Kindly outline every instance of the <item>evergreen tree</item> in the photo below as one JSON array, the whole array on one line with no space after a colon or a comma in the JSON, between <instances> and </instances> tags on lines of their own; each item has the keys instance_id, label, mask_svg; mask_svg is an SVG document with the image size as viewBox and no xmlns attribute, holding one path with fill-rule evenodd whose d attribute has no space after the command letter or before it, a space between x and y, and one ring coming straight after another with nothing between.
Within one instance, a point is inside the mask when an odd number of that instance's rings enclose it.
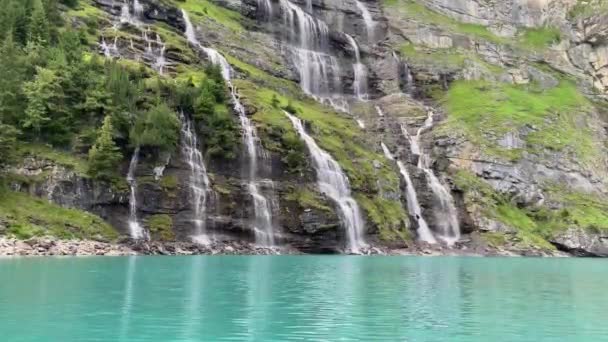
<instances>
[{"instance_id":1,"label":"evergreen tree","mask_svg":"<svg viewBox=\"0 0 608 342\"><path fill-rule=\"evenodd\" d=\"M17 146L17 139L18 131L15 127L11 125L3 124L0 121L0 167L4 166L11 163L15 158L15 154Z\"/></svg>"},{"instance_id":2,"label":"evergreen tree","mask_svg":"<svg viewBox=\"0 0 608 342\"><path fill-rule=\"evenodd\" d=\"M50 31L49 24L47 16L45 9L41 0L33 0L31 13L28 31L28 41L42 45L47 45L50 41Z\"/></svg>"},{"instance_id":3,"label":"evergreen tree","mask_svg":"<svg viewBox=\"0 0 608 342\"><path fill-rule=\"evenodd\" d=\"M112 119L110 116L106 116L94 145L89 151L89 173L93 178L109 180L116 174L116 169L122 158L120 151L113 139L113 133L114 129L112 123Z\"/></svg>"},{"instance_id":4,"label":"evergreen tree","mask_svg":"<svg viewBox=\"0 0 608 342\"><path fill-rule=\"evenodd\" d=\"M5 123L16 123L18 119L23 113L21 103L23 99L21 88L23 80L23 57L21 52L18 47L14 44L12 36L9 32L6 38L0 49L0 75L3 75L0 78L0 121L4 120Z\"/></svg>"},{"instance_id":5,"label":"evergreen tree","mask_svg":"<svg viewBox=\"0 0 608 342\"><path fill-rule=\"evenodd\" d=\"M204 119L204 117L213 115L214 113L216 103L215 98L212 92L204 88L203 90L196 100L194 106L194 118L198 120Z\"/></svg>"},{"instance_id":6,"label":"evergreen tree","mask_svg":"<svg viewBox=\"0 0 608 342\"><path fill-rule=\"evenodd\" d=\"M51 114L56 113L54 119L58 120L63 119L57 114L65 112L65 106L62 105L63 93L59 80L55 72L49 69L38 67L36 76L33 81L25 83L23 89L28 102L25 112L25 116L22 122L22 127L31 130L39 137L42 129L51 119Z\"/></svg>"},{"instance_id":7,"label":"evergreen tree","mask_svg":"<svg viewBox=\"0 0 608 342\"><path fill-rule=\"evenodd\" d=\"M132 130L130 136L131 146L146 146L156 148L162 151L170 151L174 149L178 142L179 136L180 123L176 113L169 108L166 104L161 103L146 112L138 117Z\"/></svg>"}]
</instances>

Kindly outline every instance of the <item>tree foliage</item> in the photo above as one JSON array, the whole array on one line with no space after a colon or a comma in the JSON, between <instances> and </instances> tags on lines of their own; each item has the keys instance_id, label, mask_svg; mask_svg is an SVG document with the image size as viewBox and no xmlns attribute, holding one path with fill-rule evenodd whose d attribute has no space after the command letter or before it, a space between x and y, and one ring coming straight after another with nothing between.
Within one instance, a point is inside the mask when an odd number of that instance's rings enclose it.
<instances>
[{"instance_id":1,"label":"tree foliage","mask_svg":"<svg viewBox=\"0 0 608 342\"><path fill-rule=\"evenodd\" d=\"M116 173L118 165L122 159L122 155L119 148L116 144L113 138L114 129L112 123L112 119L110 116L106 116L100 129L95 143L89 151L89 174L94 178L110 180Z\"/></svg>"}]
</instances>

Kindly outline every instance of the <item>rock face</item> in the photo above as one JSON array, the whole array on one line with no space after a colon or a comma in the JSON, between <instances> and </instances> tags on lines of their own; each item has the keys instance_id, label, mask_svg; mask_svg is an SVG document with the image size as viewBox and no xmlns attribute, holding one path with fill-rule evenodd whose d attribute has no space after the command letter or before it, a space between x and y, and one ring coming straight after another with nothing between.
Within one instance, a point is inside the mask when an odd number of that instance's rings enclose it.
<instances>
[{"instance_id":1,"label":"rock face","mask_svg":"<svg viewBox=\"0 0 608 342\"><path fill-rule=\"evenodd\" d=\"M550 116L508 131L488 129L475 138L449 126L451 114L441 100L456 82L485 82L529 89L533 94L543 94L559 87L564 80L575 84L585 96L597 92L594 101L608 94L608 14L600 12L584 17L569 17L577 0L402 0L393 5L378 1L289 1L327 26L328 45L322 51L338 65L335 77L340 79L340 94L349 105L345 117L356 119L364 129L354 139L381 153L381 142L405 165L418 194L421 212L435 234L441 222L428 173L421 169L419 155L413 153L411 136L415 134L430 160L424 162L453 197L464 238L450 250L511 252L519 254L554 255L547 241L562 251L581 256L608 256L608 227L583 227L570 218L567 229L551 221L542 246L533 245L512 216L521 214L536 218L547 212L572 211L572 217L581 210L555 193L561 191L592 197L603 204L608 194L608 151L604 143L608 139L602 103L572 110L585 112L567 124L585 133L595 154L593 160L584 160L576 149L538 148L532 138L568 113ZM220 10L232 11L229 24L205 12L195 26L199 41L258 69L233 64L236 79L254 80L260 86L284 87L301 81L297 63L288 47L290 28L286 25L284 1L269 1L272 11L263 11L261 1L247 0L212 1ZM318 192L313 167L307 164L296 173L288 168L281 153L272 149L267 157L271 166L262 177L271 180L276 198L273 208L278 241L304 253L333 253L343 251L345 234L328 198ZM179 151L172 154L166 163L145 152L135 174L138 182L137 209L141 223L150 230L153 219L161 215L170 217L170 235L153 234L153 240L170 240L144 246L132 246L135 251L154 254L214 253L188 243L193 232L193 210L189 184L189 169ZM68 167L33 155L9 172L31 180L14 180L12 187L63 205L96 213L127 235L129 187L95 181ZM207 204L205 226L222 244L224 253L253 252L251 225L253 202L242 171L245 158L238 154L234 159L206 158L213 194ZM155 25L161 22L179 34L166 45L166 74L178 74L180 64L194 64L209 57L190 47L180 35L186 28L180 10L164 0L140 0L144 7L141 17L123 23L126 34L100 37L105 43L114 42L113 58L139 60L154 68L156 62L148 53L149 40L156 41ZM355 98L356 60L365 65L368 92L364 101ZM542 42L542 49L525 40L529 32L543 34L548 27L561 33L561 41ZM121 20L124 3L105 0L94 0L97 7L103 9L114 22ZM379 228L372 223L374 213L367 213L369 240L379 244ZM382 192L378 198L401 201L407 207L405 195L396 190ZM300 190L311 192L318 203L301 200L294 195ZM412 237L417 235L418 221L412 213L408 221ZM247 116L254 117L261 109L246 103ZM510 158L488 152L494 148L518 155ZM504 245L488 247L489 238L498 236ZM281 132L270 132L273 144L284 138ZM462 181L462 173L472 177L475 186ZM433 125L426 128L429 110L433 112ZM356 41L358 57L348 36ZM92 249L111 253L106 246ZM548 105L548 113L559 110ZM120 174L126 174L126 162ZM378 170L378 160L371 166Z\"/></svg>"}]
</instances>

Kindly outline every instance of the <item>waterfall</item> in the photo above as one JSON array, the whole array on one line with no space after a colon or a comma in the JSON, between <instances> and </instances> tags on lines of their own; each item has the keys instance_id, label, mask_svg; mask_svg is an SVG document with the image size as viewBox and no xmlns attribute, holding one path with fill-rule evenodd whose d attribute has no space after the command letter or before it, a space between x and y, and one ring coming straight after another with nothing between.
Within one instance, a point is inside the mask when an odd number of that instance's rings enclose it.
<instances>
[{"instance_id":1,"label":"waterfall","mask_svg":"<svg viewBox=\"0 0 608 342\"><path fill-rule=\"evenodd\" d=\"M104 37L101 38L101 42L99 43L99 47L100 47L105 57L108 58L119 57L120 55L117 44L118 44L118 38L116 35L113 40L112 44L107 44Z\"/></svg>"},{"instance_id":2,"label":"waterfall","mask_svg":"<svg viewBox=\"0 0 608 342\"><path fill-rule=\"evenodd\" d=\"M378 115L378 116L383 117L384 117L384 114L382 110L379 106L376 105L375 108Z\"/></svg>"},{"instance_id":3,"label":"waterfall","mask_svg":"<svg viewBox=\"0 0 608 342\"><path fill-rule=\"evenodd\" d=\"M356 121L358 125L361 129L365 129L366 127L364 121L363 121L359 119L356 120Z\"/></svg>"},{"instance_id":4,"label":"waterfall","mask_svg":"<svg viewBox=\"0 0 608 342\"><path fill-rule=\"evenodd\" d=\"M141 19L143 18L144 9L143 5L138 1L140 0L135 0L133 1L133 5L134 13L136 18Z\"/></svg>"},{"instance_id":5,"label":"waterfall","mask_svg":"<svg viewBox=\"0 0 608 342\"><path fill-rule=\"evenodd\" d=\"M270 20L272 17L273 13L273 9L271 0L256 0L257 4L257 9L258 13L257 17L265 21Z\"/></svg>"},{"instance_id":6,"label":"waterfall","mask_svg":"<svg viewBox=\"0 0 608 342\"><path fill-rule=\"evenodd\" d=\"M367 92L367 69L364 64L361 63L361 59L360 52L358 45L353 37L347 34L345 34L349 42L353 49L357 61L353 64L354 76L353 88L355 96L360 100L367 100L368 97Z\"/></svg>"},{"instance_id":7,"label":"waterfall","mask_svg":"<svg viewBox=\"0 0 608 342\"><path fill-rule=\"evenodd\" d=\"M302 121L289 113L285 113L302 139L306 144L312 158L313 164L317 174L317 179L320 192L325 194L337 204L342 223L346 229L348 244L347 249L353 253L359 253L361 248L365 246L364 238L363 236L365 227L358 204L351 196L351 192L348 179L336 161L325 151L318 146L315 141L305 130Z\"/></svg>"},{"instance_id":8,"label":"waterfall","mask_svg":"<svg viewBox=\"0 0 608 342\"><path fill-rule=\"evenodd\" d=\"M420 146L420 138L423 132L433 127L434 121L434 114L432 110L428 110L428 114L423 126L419 128L415 136L409 136L406 126L402 126L402 131L410 143L412 155L413 154L418 156L418 163L417 167L424 172L429 186L434 196L438 201L438 208L434 211L436 218L440 238L450 245L451 245L460 239L460 229L457 210L454 203L454 200L449 189L444 185L440 181L431 168L429 155L424 153Z\"/></svg>"},{"instance_id":9,"label":"waterfall","mask_svg":"<svg viewBox=\"0 0 608 342\"><path fill-rule=\"evenodd\" d=\"M133 21L133 19L130 12L130 8L128 3L127 0L124 0L123 4L121 7L120 23L132 23Z\"/></svg>"},{"instance_id":10,"label":"waterfall","mask_svg":"<svg viewBox=\"0 0 608 342\"><path fill-rule=\"evenodd\" d=\"M364 21L366 27L368 42L372 42L375 38L375 34L376 24L373 19L370 13L365 4L364 4L360 1L356 0L356 5L359 10L360 11Z\"/></svg>"},{"instance_id":11,"label":"waterfall","mask_svg":"<svg viewBox=\"0 0 608 342\"><path fill-rule=\"evenodd\" d=\"M127 176L127 182L129 185L130 190L129 207L129 218L128 223L130 236L134 239L148 239L147 233L138 221L137 212L137 182L135 176L135 172L139 159L139 155L140 149L138 146L134 151L130 162L128 171Z\"/></svg>"},{"instance_id":12,"label":"waterfall","mask_svg":"<svg viewBox=\"0 0 608 342\"><path fill-rule=\"evenodd\" d=\"M394 160L394 156L391 153L387 146L386 146L384 142L382 142L381 145L381 147L386 158L390 160Z\"/></svg>"},{"instance_id":13,"label":"waterfall","mask_svg":"<svg viewBox=\"0 0 608 342\"><path fill-rule=\"evenodd\" d=\"M193 238L194 241L203 244L208 244L210 240L207 235L205 224L206 220L207 195L210 188L210 182L204 162L203 156L199 148L197 136L191 120L182 113L180 113L181 127L181 151L185 158L190 170L189 186L193 202L193 221L195 226L195 230Z\"/></svg>"},{"instance_id":14,"label":"waterfall","mask_svg":"<svg viewBox=\"0 0 608 342\"><path fill-rule=\"evenodd\" d=\"M340 69L336 58L329 54L329 29L325 23L317 20L302 9L288 0L280 0L280 7L284 25L288 28L287 38L291 45L289 51L294 65L297 69L300 77L300 86L304 92L319 101L328 104L341 111L348 111L348 105L341 94ZM312 5L309 0L307 6L312 12Z\"/></svg>"},{"instance_id":15,"label":"waterfall","mask_svg":"<svg viewBox=\"0 0 608 342\"><path fill-rule=\"evenodd\" d=\"M186 36L189 42L195 46L203 50L208 56L212 63L220 66L222 70L222 75L229 87L234 110L237 112L243 131L243 138L249 162L248 189L253 199L255 216L253 228L255 233L256 243L265 246L272 246L275 244L274 237L274 229L272 219L272 210L271 203L268 199L262 192L259 185L261 181L258 177L258 156L262 155L258 150L259 139L254 125L248 117L245 110L238 97L236 90L231 81L231 67L224 57L216 50L202 46L196 37L194 28L185 10L182 10L183 17L186 24ZM273 184L269 179L264 181Z\"/></svg>"},{"instance_id":16,"label":"waterfall","mask_svg":"<svg viewBox=\"0 0 608 342\"><path fill-rule=\"evenodd\" d=\"M418 224L418 228L417 231L419 239L428 243L437 243L434 237L422 215L422 210L419 204L416 192L408 171L404 164L400 161L397 161L400 172L406 183L406 197L409 214L415 218ZM381 147L388 160L396 160L386 145L382 141Z\"/></svg>"},{"instance_id":17,"label":"waterfall","mask_svg":"<svg viewBox=\"0 0 608 342\"><path fill-rule=\"evenodd\" d=\"M164 74L164 69L167 64L165 57L166 44L164 43L160 37L161 36L157 34L157 44L159 48L158 54L156 56L155 61L153 67L154 69L158 70L159 74L162 75Z\"/></svg>"},{"instance_id":18,"label":"waterfall","mask_svg":"<svg viewBox=\"0 0 608 342\"><path fill-rule=\"evenodd\" d=\"M430 243L437 243L432 233L429 228L427 223L423 217L422 212L417 196L416 191L407 169L404 164L400 161L398 161L397 164L399 168L400 172L406 183L406 196L408 211L417 220L418 226L417 232L420 240Z\"/></svg>"}]
</instances>

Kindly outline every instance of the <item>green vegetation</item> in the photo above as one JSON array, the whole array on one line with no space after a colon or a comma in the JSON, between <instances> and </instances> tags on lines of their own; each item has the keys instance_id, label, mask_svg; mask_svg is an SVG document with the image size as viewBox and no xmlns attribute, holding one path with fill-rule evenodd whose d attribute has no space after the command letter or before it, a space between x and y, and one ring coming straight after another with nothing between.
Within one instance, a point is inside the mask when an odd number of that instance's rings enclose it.
<instances>
[{"instance_id":1,"label":"green vegetation","mask_svg":"<svg viewBox=\"0 0 608 342\"><path fill-rule=\"evenodd\" d=\"M608 12L608 3L603 0L578 0L576 5L571 8L568 14L570 19L575 19L582 20L591 16L596 15L600 15L604 14Z\"/></svg>"},{"instance_id":2,"label":"green vegetation","mask_svg":"<svg viewBox=\"0 0 608 342\"><path fill-rule=\"evenodd\" d=\"M546 249L554 249L548 241L551 237L570 228L576 228L594 232L608 232L608 203L605 198L593 194L576 192L559 186L547 186L544 192L548 195L545 201L553 204L536 208L519 208L504 195L498 193L487 183L468 171L460 170L455 177L456 186L465 191L467 206L477 208L485 216L498 221L516 230L515 238L518 245L525 247L535 246ZM505 236L497 233L483 234L489 241L504 244Z\"/></svg>"},{"instance_id":3,"label":"green vegetation","mask_svg":"<svg viewBox=\"0 0 608 342\"><path fill-rule=\"evenodd\" d=\"M438 132L443 133L456 131L465 134L468 140L480 147L484 153L510 159L518 159L521 155L522 150L509 150L498 147L496 141L509 132L517 132L524 127L534 127L534 130L525 137L531 151L554 150L570 150L583 161L592 160L595 149L591 133L576 123L586 115L590 105L573 84L563 80L556 88L542 90L534 85L522 86L480 81L458 81L453 83L444 99L444 105L450 115Z\"/></svg>"},{"instance_id":4,"label":"green vegetation","mask_svg":"<svg viewBox=\"0 0 608 342\"><path fill-rule=\"evenodd\" d=\"M96 178L110 180L115 176L115 171L123 157L115 143L112 136L114 131L112 124L112 120L110 116L106 116L98 137L95 143L89 151L89 174Z\"/></svg>"},{"instance_id":5,"label":"green vegetation","mask_svg":"<svg viewBox=\"0 0 608 342\"><path fill-rule=\"evenodd\" d=\"M242 15L239 13L217 5L211 1L207 0L180 0L178 1L174 0L175 7L186 9L192 18L198 20L208 18L225 27L237 32L243 31L244 29L241 23L243 19Z\"/></svg>"},{"instance_id":6,"label":"green vegetation","mask_svg":"<svg viewBox=\"0 0 608 342\"><path fill-rule=\"evenodd\" d=\"M49 202L45 199L35 198L25 194L0 189L0 220L7 223L7 233L23 239L29 238L34 236L51 235L64 239L94 239L113 240L117 238L118 234L112 227L96 216L79 210L62 208Z\"/></svg>"},{"instance_id":7,"label":"green vegetation","mask_svg":"<svg viewBox=\"0 0 608 342\"><path fill-rule=\"evenodd\" d=\"M411 20L434 25L451 32L457 33L498 44L511 46L527 50L540 50L560 41L561 37L559 29L554 27L545 27L529 29L524 29L519 35L518 39L514 40L498 36L493 33L485 26L476 24L464 23L437 12L429 8L415 0L384 0L384 4L392 10L397 10L400 15ZM452 56L450 52L445 57L443 53L439 53L439 58L452 62L454 58L458 59L458 56Z\"/></svg>"},{"instance_id":8,"label":"green vegetation","mask_svg":"<svg viewBox=\"0 0 608 342\"><path fill-rule=\"evenodd\" d=\"M411 241L412 237L407 224L408 218L403 208L402 204L398 201L389 200L379 197L369 198L360 194L355 197L357 201L367 213L368 217L375 226L378 227L380 239L388 242L401 241Z\"/></svg>"},{"instance_id":9,"label":"green vegetation","mask_svg":"<svg viewBox=\"0 0 608 342\"><path fill-rule=\"evenodd\" d=\"M520 37L520 41L522 45L531 49L537 50L541 50L549 46L560 42L561 38L561 33L558 28L550 27L542 27L540 28L528 28L524 29Z\"/></svg>"},{"instance_id":10,"label":"green vegetation","mask_svg":"<svg viewBox=\"0 0 608 342\"><path fill-rule=\"evenodd\" d=\"M310 189L306 188L291 189L293 190L285 197L286 200L296 202L303 209L315 209L328 212L333 212L334 210L320 194Z\"/></svg>"},{"instance_id":11,"label":"green vegetation","mask_svg":"<svg viewBox=\"0 0 608 342\"><path fill-rule=\"evenodd\" d=\"M484 26L475 24L461 23L456 20L432 10L415 0L384 0L384 4L392 10L396 10L403 17L412 20L435 25L454 32L472 36L481 39L496 43L504 43L508 40L497 36L491 32Z\"/></svg>"},{"instance_id":12,"label":"green vegetation","mask_svg":"<svg viewBox=\"0 0 608 342\"><path fill-rule=\"evenodd\" d=\"M157 239L163 241L170 241L175 240L175 235L173 231L173 222L170 216L165 214L160 214L151 216L146 219L146 224L154 239Z\"/></svg>"}]
</instances>

